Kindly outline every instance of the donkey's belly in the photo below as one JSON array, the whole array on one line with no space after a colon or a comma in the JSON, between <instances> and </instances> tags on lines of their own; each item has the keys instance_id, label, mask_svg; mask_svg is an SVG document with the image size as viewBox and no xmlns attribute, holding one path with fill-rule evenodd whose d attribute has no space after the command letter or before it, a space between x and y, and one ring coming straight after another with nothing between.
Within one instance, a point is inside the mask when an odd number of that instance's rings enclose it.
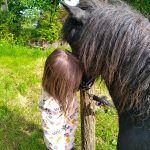
<instances>
[{"instance_id":1,"label":"donkey's belly","mask_svg":"<svg viewBox=\"0 0 150 150\"><path fill-rule=\"evenodd\" d=\"M135 126L131 125L130 127L129 123L127 126L121 125L120 126L118 138L117 150L150 150L150 124L146 124L142 125L144 124L134 125Z\"/></svg>"}]
</instances>

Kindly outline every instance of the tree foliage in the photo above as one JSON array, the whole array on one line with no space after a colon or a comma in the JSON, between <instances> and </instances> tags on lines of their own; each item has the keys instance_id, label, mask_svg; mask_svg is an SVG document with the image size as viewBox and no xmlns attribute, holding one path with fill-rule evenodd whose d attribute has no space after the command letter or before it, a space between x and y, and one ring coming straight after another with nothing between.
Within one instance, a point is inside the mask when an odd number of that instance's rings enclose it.
<instances>
[{"instance_id":1,"label":"tree foliage","mask_svg":"<svg viewBox=\"0 0 150 150\"><path fill-rule=\"evenodd\" d=\"M8 10L6 11L0 11L0 40L5 40L10 42L14 42L26 44L31 40L35 38L37 39L41 39L52 42L58 39L60 33L61 23L59 20L59 1L61 0L44 0L46 1L38 0L9 0L7 4ZM5 0L0 0L0 5L1 7L5 4Z\"/></svg>"},{"instance_id":2,"label":"tree foliage","mask_svg":"<svg viewBox=\"0 0 150 150\"><path fill-rule=\"evenodd\" d=\"M144 14L146 16L150 18L150 0L123 0L134 7Z\"/></svg>"}]
</instances>

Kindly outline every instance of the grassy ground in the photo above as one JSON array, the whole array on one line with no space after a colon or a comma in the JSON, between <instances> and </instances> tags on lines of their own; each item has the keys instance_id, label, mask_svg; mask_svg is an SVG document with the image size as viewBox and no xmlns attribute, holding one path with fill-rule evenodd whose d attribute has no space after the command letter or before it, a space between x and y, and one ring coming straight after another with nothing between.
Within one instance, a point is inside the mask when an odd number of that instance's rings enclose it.
<instances>
[{"instance_id":1,"label":"grassy ground","mask_svg":"<svg viewBox=\"0 0 150 150\"><path fill-rule=\"evenodd\" d=\"M44 51L32 49L27 48L18 46L13 46L6 44L0 44L0 149L3 150L46 150L43 139L42 135L41 124L41 120L39 111L38 106L38 101L41 90L41 80L44 62L47 55L53 50ZM97 150L115 150L116 145L117 127L117 117L115 111L112 109L107 109L101 108L96 111L96 142ZM80 125L77 130L76 139L76 143L75 143L77 150L81 150ZM103 90L103 93L107 94L106 89L102 83L101 86Z\"/></svg>"}]
</instances>

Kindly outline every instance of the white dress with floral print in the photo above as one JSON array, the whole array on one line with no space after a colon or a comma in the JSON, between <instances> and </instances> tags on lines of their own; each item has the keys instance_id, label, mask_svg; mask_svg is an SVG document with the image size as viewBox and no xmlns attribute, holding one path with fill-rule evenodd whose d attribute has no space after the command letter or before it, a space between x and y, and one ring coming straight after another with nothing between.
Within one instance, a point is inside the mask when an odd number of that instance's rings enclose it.
<instances>
[{"instance_id":1,"label":"white dress with floral print","mask_svg":"<svg viewBox=\"0 0 150 150\"><path fill-rule=\"evenodd\" d=\"M71 150L74 146L74 140L75 132L77 127L78 121L78 115L77 111L78 111L77 105L77 101L75 97L74 96L73 108L70 113L69 118L65 118L61 110L59 105L55 99L47 94L48 93L44 92L43 93L40 98L39 105L40 110L42 114L42 126L44 134L44 138L47 148L51 150Z\"/></svg>"}]
</instances>

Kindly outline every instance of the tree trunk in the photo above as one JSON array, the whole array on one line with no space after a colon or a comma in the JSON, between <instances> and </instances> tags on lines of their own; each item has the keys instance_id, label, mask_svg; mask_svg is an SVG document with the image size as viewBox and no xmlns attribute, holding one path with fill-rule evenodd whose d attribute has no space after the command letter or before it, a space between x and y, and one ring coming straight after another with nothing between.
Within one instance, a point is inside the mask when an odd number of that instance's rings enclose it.
<instances>
[{"instance_id":1,"label":"tree trunk","mask_svg":"<svg viewBox=\"0 0 150 150\"><path fill-rule=\"evenodd\" d=\"M80 103L81 107L80 105L81 111L80 110L81 114L81 132L82 146L82 150L95 150L95 105L93 101L89 99L89 96L85 92L81 90L80 93Z\"/></svg>"},{"instance_id":2,"label":"tree trunk","mask_svg":"<svg viewBox=\"0 0 150 150\"><path fill-rule=\"evenodd\" d=\"M1 11L8 11L8 1L7 0L3 0L3 2L0 7Z\"/></svg>"}]
</instances>

